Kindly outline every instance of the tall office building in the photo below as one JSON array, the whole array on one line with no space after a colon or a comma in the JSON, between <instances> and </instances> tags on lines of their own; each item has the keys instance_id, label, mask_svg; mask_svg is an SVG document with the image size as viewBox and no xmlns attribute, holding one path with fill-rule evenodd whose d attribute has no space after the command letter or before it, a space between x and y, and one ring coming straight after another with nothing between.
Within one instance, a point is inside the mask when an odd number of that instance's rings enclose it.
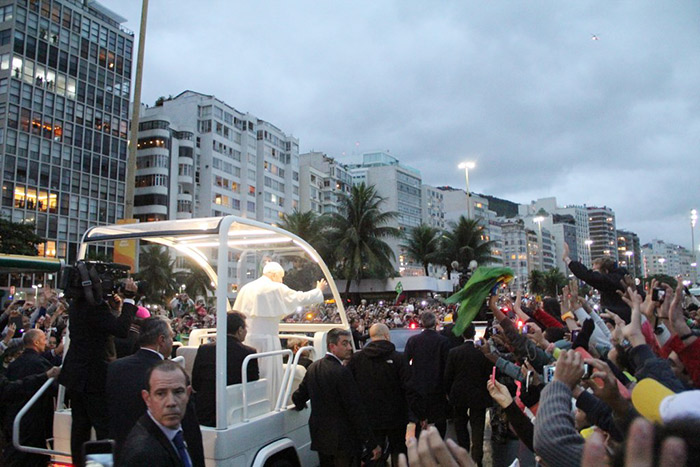
<instances>
[{"instance_id":1,"label":"tall office building","mask_svg":"<svg viewBox=\"0 0 700 467\"><path fill-rule=\"evenodd\" d=\"M2 153L2 216L17 222L34 222L38 235L46 239L39 249L40 255L75 260L81 236L89 226L113 223L124 216L124 205L133 39L133 34L121 26L125 19L94 1L62 0L0 1L0 142ZM15 277L13 285L28 286ZM109 254L111 248L103 247L100 252Z\"/></svg>"},{"instance_id":2,"label":"tall office building","mask_svg":"<svg viewBox=\"0 0 700 467\"><path fill-rule=\"evenodd\" d=\"M643 263L642 252L639 238L636 233L620 229L617 229L617 244L619 263L628 269L628 271L636 277L642 277L643 267Z\"/></svg>"},{"instance_id":3,"label":"tall office building","mask_svg":"<svg viewBox=\"0 0 700 467\"><path fill-rule=\"evenodd\" d=\"M312 152L299 155L299 171L300 175L299 186L299 211L304 212L311 210L318 214L339 212L340 202L343 196L349 195L352 184L352 178L347 166L321 152Z\"/></svg>"},{"instance_id":4,"label":"tall office building","mask_svg":"<svg viewBox=\"0 0 700 467\"><path fill-rule=\"evenodd\" d=\"M444 230L446 226L445 220L444 199L443 191L429 185L423 184L421 188L422 192L422 207L421 211L422 215L422 223L437 229Z\"/></svg>"},{"instance_id":5,"label":"tall office building","mask_svg":"<svg viewBox=\"0 0 700 467\"><path fill-rule=\"evenodd\" d=\"M589 220L589 237L592 242L590 246L591 256L592 259L604 256L608 256L618 262L617 234L615 218L615 214L613 210L605 206L603 207L587 207Z\"/></svg>"},{"instance_id":6,"label":"tall office building","mask_svg":"<svg viewBox=\"0 0 700 467\"><path fill-rule=\"evenodd\" d=\"M697 282L697 270L692 252L686 248L682 246L658 240L655 240L642 246L642 252L645 275L648 276L659 274L665 274L673 277L682 276L684 280L694 283Z\"/></svg>"},{"instance_id":7,"label":"tall office building","mask_svg":"<svg viewBox=\"0 0 700 467\"><path fill-rule=\"evenodd\" d=\"M557 240L556 250L557 264L561 271L565 271L563 260L563 243L565 242L569 245L571 258L581 261L584 265L591 266L589 230L589 210L584 206L569 205L562 207L558 206L555 196L539 199L528 204L518 206L519 215L524 217L535 216L545 213L542 227L550 230ZM566 224L557 226L559 224Z\"/></svg>"},{"instance_id":8,"label":"tall office building","mask_svg":"<svg viewBox=\"0 0 700 467\"><path fill-rule=\"evenodd\" d=\"M421 175L418 170L401 164L397 158L385 152L363 153L363 160L361 164L348 165L354 185L364 183L375 187L378 195L384 198L385 202L381 206L382 211L393 211L398 213L397 219L391 225L400 229L404 234L408 234L411 229L421 224L422 215L421 210L422 203L421 198ZM394 265L401 275L420 275L424 273L421 265L412 262L402 253L400 245L406 240L400 239L390 239L386 241L393 250L397 260Z\"/></svg>"},{"instance_id":9,"label":"tall office building","mask_svg":"<svg viewBox=\"0 0 700 467\"><path fill-rule=\"evenodd\" d=\"M529 260L528 233L523 221L519 219L509 219L502 222L501 226L503 238L503 266L511 269L514 274L512 289L516 289L528 290L529 272L533 269L530 264Z\"/></svg>"},{"instance_id":10,"label":"tall office building","mask_svg":"<svg viewBox=\"0 0 700 467\"><path fill-rule=\"evenodd\" d=\"M218 216L232 214L268 223L278 223L283 215L299 207L299 171L298 140L268 122L239 111L213 96L190 91L185 91L174 98L160 99L155 106L144 109L139 126L136 184L133 216L141 221Z\"/></svg>"}]
</instances>

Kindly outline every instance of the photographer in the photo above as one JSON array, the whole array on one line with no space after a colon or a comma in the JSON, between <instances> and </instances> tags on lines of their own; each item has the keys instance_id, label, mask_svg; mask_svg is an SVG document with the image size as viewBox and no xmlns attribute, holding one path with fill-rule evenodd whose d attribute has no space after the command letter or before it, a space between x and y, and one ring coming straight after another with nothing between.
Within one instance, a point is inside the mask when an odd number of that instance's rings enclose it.
<instances>
[{"instance_id":1,"label":"photographer","mask_svg":"<svg viewBox=\"0 0 700 467\"><path fill-rule=\"evenodd\" d=\"M119 317L114 316L107 301L102 298L101 284L93 284L94 295L101 298L97 304L91 304L84 294L73 299L68 312L71 343L65 358L59 382L66 387L72 406L71 448L74 466L82 466L81 451L83 443L90 439L90 430L94 426L98 440L107 438L109 427L105 386L107 370L107 345L109 336L126 337L137 309L133 301L138 287L130 277L124 284L122 313Z\"/></svg>"}]
</instances>

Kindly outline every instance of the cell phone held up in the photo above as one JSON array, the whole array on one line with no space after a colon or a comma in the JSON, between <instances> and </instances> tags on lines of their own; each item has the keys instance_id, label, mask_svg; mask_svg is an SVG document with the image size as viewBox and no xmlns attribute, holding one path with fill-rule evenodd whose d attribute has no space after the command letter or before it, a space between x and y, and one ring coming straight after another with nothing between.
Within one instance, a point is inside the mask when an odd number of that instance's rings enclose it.
<instances>
[{"instance_id":1,"label":"cell phone held up","mask_svg":"<svg viewBox=\"0 0 700 467\"><path fill-rule=\"evenodd\" d=\"M666 292L664 288L655 287L652 291L652 301L661 303L664 301Z\"/></svg>"}]
</instances>

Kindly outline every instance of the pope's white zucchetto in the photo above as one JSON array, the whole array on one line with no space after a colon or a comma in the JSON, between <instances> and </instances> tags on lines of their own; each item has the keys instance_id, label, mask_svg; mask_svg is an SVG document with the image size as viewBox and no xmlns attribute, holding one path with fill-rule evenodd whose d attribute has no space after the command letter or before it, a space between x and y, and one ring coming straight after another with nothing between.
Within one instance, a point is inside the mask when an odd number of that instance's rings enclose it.
<instances>
[{"instance_id":1,"label":"pope's white zucchetto","mask_svg":"<svg viewBox=\"0 0 700 467\"><path fill-rule=\"evenodd\" d=\"M280 264L276 262L269 262L264 266L263 270L263 274L274 273L284 273L284 270Z\"/></svg>"}]
</instances>

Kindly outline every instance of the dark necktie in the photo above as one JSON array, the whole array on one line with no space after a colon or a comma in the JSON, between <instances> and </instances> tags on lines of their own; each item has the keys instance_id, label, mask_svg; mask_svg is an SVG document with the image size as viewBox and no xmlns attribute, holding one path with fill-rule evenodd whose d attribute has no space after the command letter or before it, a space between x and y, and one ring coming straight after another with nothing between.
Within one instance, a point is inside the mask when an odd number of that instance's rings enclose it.
<instances>
[{"instance_id":1,"label":"dark necktie","mask_svg":"<svg viewBox=\"0 0 700 467\"><path fill-rule=\"evenodd\" d=\"M180 429L177 433L173 439L173 442L183 463L184 467L193 467L183 438L183 433Z\"/></svg>"}]
</instances>

